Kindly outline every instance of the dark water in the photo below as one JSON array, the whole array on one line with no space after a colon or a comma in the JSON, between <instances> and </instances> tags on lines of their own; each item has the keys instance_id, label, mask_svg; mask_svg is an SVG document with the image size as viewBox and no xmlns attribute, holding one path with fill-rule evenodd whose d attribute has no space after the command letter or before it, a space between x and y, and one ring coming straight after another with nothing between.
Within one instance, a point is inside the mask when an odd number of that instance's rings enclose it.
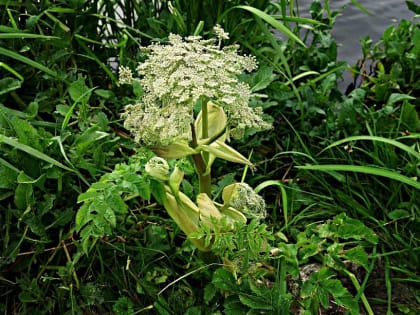
<instances>
[{"instance_id":1,"label":"dark water","mask_svg":"<svg viewBox=\"0 0 420 315\"><path fill-rule=\"evenodd\" d=\"M407 6L404 0L359 0L358 2L372 14L368 16L350 2L350 0L329 0L331 9L337 10L342 14L336 18L335 28L333 30L333 35L339 45L338 59L346 61L351 65L355 64L358 59L362 57L361 50L360 39L369 35L375 43L380 37L385 29L392 24L397 25L401 19L411 19L415 14L408 10ZM298 0L301 13L307 16L311 2L311 0ZM420 5L420 0L413 0L414 3Z\"/></svg>"}]
</instances>

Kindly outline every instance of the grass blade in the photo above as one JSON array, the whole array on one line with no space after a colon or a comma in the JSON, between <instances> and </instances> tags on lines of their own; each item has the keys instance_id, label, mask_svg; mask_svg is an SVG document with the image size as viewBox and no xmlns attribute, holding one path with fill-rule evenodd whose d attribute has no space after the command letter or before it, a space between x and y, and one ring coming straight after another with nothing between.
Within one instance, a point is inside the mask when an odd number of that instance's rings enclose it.
<instances>
[{"instance_id":1,"label":"grass blade","mask_svg":"<svg viewBox=\"0 0 420 315\"><path fill-rule=\"evenodd\" d=\"M20 32L16 33L17 32L13 33L0 33L0 39L44 39L48 40L53 39L59 39L59 37L42 35L38 34L33 34Z\"/></svg>"},{"instance_id":2,"label":"grass blade","mask_svg":"<svg viewBox=\"0 0 420 315\"><path fill-rule=\"evenodd\" d=\"M13 51L0 47L0 54L14 59L38 69L48 74L53 77L58 78L58 76L56 72L39 63L19 54Z\"/></svg>"},{"instance_id":3,"label":"grass blade","mask_svg":"<svg viewBox=\"0 0 420 315\"><path fill-rule=\"evenodd\" d=\"M351 136L353 137L348 137L344 139L336 141L325 148L319 153L321 153L331 148L342 144L348 142L352 141L365 140L376 141L385 143L390 144L401 149L406 152L412 155L419 160L420 160L420 153L415 150L412 148L400 142L395 140L377 136Z\"/></svg>"},{"instance_id":4,"label":"grass blade","mask_svg":"<svg viewBox=\"0 0 420 315\"><path fill-rule=\"evenodd\" d=\"M404 183L413 187L420 190L420 182L390 170L380 168L371 166L367 166L347 165L335 164L337 165L314 165L296 166L296 168L306 170L312 170L328 172L333 171L339 171L350 172L361 173L380 176L384 177Z\"/></svg>"},{"instance_id":5,"label":"grass blade","mask_svg":"<svg viewBox=\"0 0 420 315\"><path fill-rule=\"evenodd\" d=\"M291 39L298 43L302 46L306 48L306 45L288 28L282 23L277 20L273 17L266 13L256 8L250 6L240 5L233 8L235 8L244 9L254 14L268 23L279 31L283 33Z\"/></svg>"},{"instance_id":6,"label":"grass blade","mask_svg":"<svg viewBox=\"0 0 420 315\"><path fill-rule=\"evenodd\" d=\"M9 145L17 149L27 153L33 156L46 162L54 165L71 172L75 172L76 171L72 169L45 154L27 145L23 144L16 140L12 138L1 135L0 136L0 143L4 143Z\"/></svg>"}]
</instances>

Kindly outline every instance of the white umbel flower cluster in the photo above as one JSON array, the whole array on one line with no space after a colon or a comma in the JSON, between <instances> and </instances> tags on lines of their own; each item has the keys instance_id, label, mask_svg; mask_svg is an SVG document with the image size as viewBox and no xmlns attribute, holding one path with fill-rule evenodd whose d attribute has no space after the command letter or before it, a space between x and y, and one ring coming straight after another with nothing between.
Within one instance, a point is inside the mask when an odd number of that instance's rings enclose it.
<instances>
[{"instance_id":1,"label":"white umbel flower cluster","mask_svg":"<svg viewBox=\"0 0 420 315\"><path fill-rule=\"evenodd\" d=\"M145 94L137 104L127 106L123 115L125 119L124 125L134 136L136 141L149 145L166 145L181 140L190 141L192 136L191 127L194 121L193 108L197 101L213 101L223 108L228 118L228 126L232 136L240 136L246 127L250 127L260 130L267 129L271 126L262 119L262 110L252 108L248 106L251 91L248 85L238 80L238 75L245 71L253 71L258 67L255 58L250 56L242 56L237 53L238 46L232 46L220 47L220 40L225 39L229 36L220 26L216 26L215 31L217 38L206 40L198 36L191 36L184 39L178 35L171 34L167 45L154 44L145 49L149 52L147 61L139 64L137 69Z\"/></svg>"}]
</instances>

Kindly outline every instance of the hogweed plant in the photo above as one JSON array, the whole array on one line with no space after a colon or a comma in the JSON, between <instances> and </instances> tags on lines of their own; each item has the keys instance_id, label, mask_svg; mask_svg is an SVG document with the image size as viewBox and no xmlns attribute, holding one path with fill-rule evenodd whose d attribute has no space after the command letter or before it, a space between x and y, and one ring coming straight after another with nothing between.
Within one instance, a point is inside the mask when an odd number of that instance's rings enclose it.
<instances>
[{"instance_id":1,"label":"hogweed plant","mask_svg":"<svg viewBox=\"0 0 420 315\"><path fill-rule=\"evenodd\" d=\"M261 218L265 216L265 202L247 183L235 183L225 187L222 193L223 205L214 201L211 195L211 168L216 158L246 165L252 167L252 162L226 143L232 138L240 139L248 127L257 131L269 129L271 125L262 119L262 108L253 108L248 105L252 91L246 83L239 81L238 76L245 71L250 72L257 68L255 57L239 55L237 45L222 46L222 41L229 36L219 25L214 28L216 38L204 39L199 36L191 36L184 39L178 35L170 34L168 44L154 44L144 49L149 57L136 68L140 79L134 79L131 71L125 67L120 68L120 82L126 84L138 80L145 92L137 103L126 106L123 115L125 128L130 131L137 143L152 149L156 156L149 160L145 167L147 174L164 182L166 195L163 204L168 213L199 250L207 251L211 249L211 242L193 236L204 224L207 228L216 223L222 223L232 230L235 222L246 222L248 218ZM192 159L199 182L199 192L194 203L187 195L180 191L180 185L185 174L177 166L171 171L167 160L187 158Z\"/></svg>"}]
</instances>

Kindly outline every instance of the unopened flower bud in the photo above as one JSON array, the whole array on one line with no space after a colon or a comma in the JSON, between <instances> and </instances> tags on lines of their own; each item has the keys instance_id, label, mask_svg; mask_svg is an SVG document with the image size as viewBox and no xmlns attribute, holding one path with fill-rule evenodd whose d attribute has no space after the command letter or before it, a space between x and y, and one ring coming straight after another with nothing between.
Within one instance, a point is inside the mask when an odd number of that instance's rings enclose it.
<instances>
[{"instance_id":1,"label":"unopened flower bud","mask_svg":"<svg viewBox=\"0 0 420 315\"><path fill-rule=\"evenodd\" d=\"M153 157L146 163L145 168L146 172L153 177L165 181L169 179L169 166L166 160L162 158L158 157Z\"/></svg>"},{"instance_id":2,"label":"unopened flower bud","mask_svg":"<svg viewBox=\"0 0 420 315\"><path fill-rule=\"evenodd\" d=\"M251 218L262 219L266 217L265 200L255 192L248 184L244 183L234 183L224 188L222 195L224 202L229 206L242 212L246 217Z\"/></svg>"}]
</instances>

